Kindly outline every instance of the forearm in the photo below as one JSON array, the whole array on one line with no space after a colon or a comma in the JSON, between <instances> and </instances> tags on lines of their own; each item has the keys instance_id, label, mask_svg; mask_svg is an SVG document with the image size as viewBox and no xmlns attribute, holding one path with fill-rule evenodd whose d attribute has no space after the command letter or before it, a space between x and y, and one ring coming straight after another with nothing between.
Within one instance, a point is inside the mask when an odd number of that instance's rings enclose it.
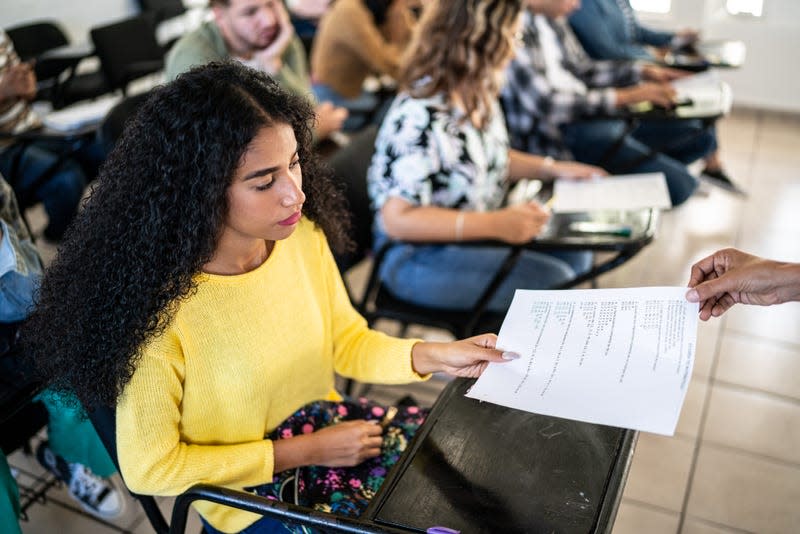
<instances>
[{"instance_id":1,"label":"forearm","mask_svg":"<svg viewBox=\"0 0 800 534\"><path fill-rule=\"evenodd\" d=\"M315 465L321 462L318 456L319 441L318 436L314 433L294 436L288 439L281 439L273 442L274 460L274 472L278 473L285 470L310 465Z\"/></svg>"},{"instance_id":2,"label":"forearm","mask_svg":"<svg viewBox=\"0 0 800 534\"><path fill-rule=\"evenodd\" d=\"M776 262L774 273L776 281L778 285L778 297L780 302L800 301L800 264L796 263L780 262Z\"/></svg>"},{"instance_id":3,"label":"forearm","mask_svg":"<svg viewBox=\"0 0 800 534\"><path fill-rule=\"evenodd\" d=\"M674 32L654 30L649 28L638 25L638 32L642 42L651 46L660 47L669 46L676 34Z\"/></svg>"},{"instance_id":4,"label":"forearm","mask_svg":"<svg viewBox=\"0 0 800 534\"><path fill-rule=\"evenodd\" d=\"M431 374L441 370L436 361L435 352L439 343L431 342L419 342L412 347L412 364L416 372L420 374Z\"/></svg>"},{"instance_id":5,"label":"forearm","mask_svg":"<svg viewBox=\"0 0 800 534\"><path fill-rule=\"evenodd\" d=\"M430 206L414 206L408 205L402 208L395 206L384 206L382 213L384 227L390 238L404 241L427 242L445 242L496 239L499 235L495 225L493 212L477 212ZM387 205L394 200L390 199Z\"/></svg>"},{"instance_id":6,"label":"forearm","mask_svg":"<svg viewBox=\"0 0 800 534\"><path fill-rule=\"evenodd\" d=\"M552 175L551 171L553 164L552 158L544 157L528 153L514 149L510 149L509 154L508 177L511 181L516 181L522 179L529 179L552 180Z\"/></svg>"}]
</instances>

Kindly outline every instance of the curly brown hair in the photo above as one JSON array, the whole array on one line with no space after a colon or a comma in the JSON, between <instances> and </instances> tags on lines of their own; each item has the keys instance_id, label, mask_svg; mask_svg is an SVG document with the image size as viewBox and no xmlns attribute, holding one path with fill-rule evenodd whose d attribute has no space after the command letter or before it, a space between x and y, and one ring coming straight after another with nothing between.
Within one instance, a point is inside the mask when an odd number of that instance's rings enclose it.
<instances>
[{"instance_id":1,"label":"curly brown hair","mask_svg":"<svg viewBox=\"0 0 800 534\"><path fill-rule=\"evenodd\" d=\"M399 76L400 87L415 97L426 98L442 92L449 100L454 93L458 95L466 109L476 114L482 127L487 122L501 86L501 70L504 64L512 55L515 42L515 23L522 9L522 0L440 0L425 6L421 19L416 28L411 42L404 55Z\"/></svg>"},{"instance_id":2,"label":"curly brown hair","mask_svg":"<svg viewBox=\"0 0 800 534\"><path fill-rule=\"evenodd\" d=\"M84 209L67 232L56 258L43 277L37 307L23 328L22 341L26 354L32 358L40 373L53 389L73 391L85 405L113 404L133 374L141 346L168 326L178 303L196 290L195 276L212 257L228 213L227 190L244 153L261 128L284 123L293 127L304 177L304 214L322 228L333 245L348 244L344 198L311 151L314 113L306 99L288 93L266 75L233 62L213 63L192 70L156 90L129 122L103 168Z\"/></svg>"}]
</instances>

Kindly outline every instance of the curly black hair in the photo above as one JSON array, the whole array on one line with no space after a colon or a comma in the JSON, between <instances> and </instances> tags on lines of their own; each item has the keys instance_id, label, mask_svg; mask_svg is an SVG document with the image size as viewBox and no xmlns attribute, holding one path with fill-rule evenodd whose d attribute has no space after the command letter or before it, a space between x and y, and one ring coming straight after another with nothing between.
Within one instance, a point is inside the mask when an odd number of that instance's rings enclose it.
<instances>
[{"instance_id":1,"label":"curly black hair","mask_svg":"<svg viewBox=\"0 0 800 534\"><path fill-rule=\"evenodd\" d=\"M310 104L301 97L289 94L264 74L232 62L211 63L187 72L168 84L157 88L129 122L108 159L83 209L66 234L56 258L43 277L37 305L22 331L23 348L51 389L73 392L85 406L113 405L134 372L142 344L161 333L175 314L177 304L197 288L193 278L213 256L228 211L227 188L250 142L262 128L278 123L292 126L304 175L305 215L323 229L334 249L348 245L344 197L311 151L314 113Z\"/></svg>"}]
</instances>

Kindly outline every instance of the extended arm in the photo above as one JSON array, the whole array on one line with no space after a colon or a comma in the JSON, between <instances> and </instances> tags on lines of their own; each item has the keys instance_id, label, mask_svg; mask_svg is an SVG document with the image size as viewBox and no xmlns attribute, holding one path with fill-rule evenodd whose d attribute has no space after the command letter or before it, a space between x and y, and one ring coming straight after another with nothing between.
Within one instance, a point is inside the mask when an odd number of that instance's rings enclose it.
<instances>
[{"instance_id":1,"label":"extended arm","mask_svg":"<svg viewBox=\"0 0 800 534\"><path fill-rule=\"evenodd\" d=\"M769 305L800 300L800 264L774 261L754 256L732 248L720 250L696 263L691 270L687 300L700 303L700 318L704 320L721 315L736 303L759 305Z\"/></svg>"}]
</instances>

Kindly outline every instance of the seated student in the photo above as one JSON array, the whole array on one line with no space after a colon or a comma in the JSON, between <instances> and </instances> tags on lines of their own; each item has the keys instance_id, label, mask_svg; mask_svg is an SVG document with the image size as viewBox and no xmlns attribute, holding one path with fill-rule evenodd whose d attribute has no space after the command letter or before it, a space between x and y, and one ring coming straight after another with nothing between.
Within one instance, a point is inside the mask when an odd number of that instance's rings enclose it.
<instances>
[{"instance_id":1,"label":"seated student","mask_svg":"<svg viewBox=\"0 0 800 534\"><path fill-rule=\"evenodd\" d=\"M307 52L310 52L320 19L329 8L332 0L286 0L285 3L289 13L291 22L298 36L302 41Z\"/></svg>"},{"instance_id":2,"label":"seated student","mask_svg":"<svg viewBox=\"0 0 800 534\"><path fill-rule=\"evenodd\" d=\"M660 31L643 26L639 22L629 0L581 0L580 5L569 17L569 22L585 50L590 56L597 59L622 60L636 59L654 61L662 59L666 52L690 45L697 41L698 33L694 30L683 30L678 32Z\"/></svg>"},{"instance_id":3,"label":"seated student","mask_svg":"<svg viewBox=\"0 0 800 534\"><path fill-rule=\"evenodd\" d=\"M59 146L46 142L20 143L0 139L0 172L8 178L18 195L30 195L43 203L48 219L48 224L44 231L45 237L52 241L59 241L75 214L86 184L86 177L80 165L72 157L60 162ZM0 29L0 133L19 133L41 125L39 118L31 108L30 103L36 95L36 78L31 65L21 62L7 34ZM37 184L40 177L52 170L52 175Z\"/></svg>"},{"instance_id":4,"label":"seated student","mask_svg":"<svg viewBox=\"0 0 800 534\"><path fill-rule=\"evenodd\" d=\"M125 502L109 477L117 471L92 426L83 413L51 391L45 391L40 397L49 411L48 440L39 446L36 455L41 464L67 484L69 494L87 511L99 517L107 519L119 516L123 512ZM0 324L16 323L25 319L32 306L32 302L42 271L42 265L35 247L20 216L13 191L0 175ZM18 514L18 497L13 479L5 479L7 472L0 463L0 511L9 503L16 512L13 516L15 522ZM1 532L8 532L7 528L0 528Z\"/></svg>"},{"instance_id":5,"label":"seated student","mask_svg":"<svg viewBox=\"0 0 800 534\"><path fill-rule=\"evenodd\" d=\"M313 90L318 100L331 102L346 108L352 113L345 126L346 130L357 129L365 124L364 114L376 110L380 105L380 100L376 95L361 89L368 74L385 74L393 77L397 76L401 55L410 38L413 19L408 0L337 0L322 19L312 48L311 63L313 78ZM354 116L352 112L360 112L362 116Z\"/></svg>"},{"instance_id":6,"label":"seated student","mask_svg":"<svg viewBox=\"0 0 800 534\"><path fill-rule=\"evenodd\" d=\"M300 470L300 503L348 515L359 515L425 415L416 406L401 410L385 433L377 423L386 409L363 402L344 402L334 387L334 372L360 380L389 383L415 382L438 370L462 376L478 376L488 363L516 357L493 349L496 337L489 334L445 344L393 338L371 330L352 306L328 246L347 243L343 197L310 151L312 109L305 99L287 93L264 74L233 63L214 63L189 71L154 92L132 120L103 169L93 194L77 219L43 281L38 304L21 337L36 358L43 376L78 396L85 405L116 404L117 448L123 477L132 492L173 496L200 482L278 496L283 482ZM196 506L209 532L268 531L276 521L202 501Z\"/></svg>"},{"instance_id":7,"label":"seated student","mask_svg":"<svg viewBox=\"0 0 800 534\"><path fill-rule=\"evenodd\" d=\"M696 42L698 33L690 29L679 32L663 32L651 30L640 25L628 0L583 0L580 6L569 18L569 23L586 51L593 58L603 60L643 60L654 61L660 59L671 49L677 49ZM745 194L742 190L734 184L723 168L718 147L705 157L705 165L700 178L738 194Z\"/></svg>"},{"instance_id":8,"label":"seated student","mask_svg":"<svg viewBox=\"0 0 800 534\"><path fill-rule=\"evenodd\" d=\"M386 253L380 275L386 287L399 298L426 306L454 309L471 309L508 254L508 246L464 247L458 241L498 240L510 243L525 243L537 236L550 216L548 210L534 202L508 207L501 207L507 182L522 178L584 178L605 173L602 169L580 164L562 162L509 149L506 128L496 100L503 68L513 54L515 32L518 25L521 1L492 0L446 1L426 6L404 60L399 79L401 89L383 121L376 142L376 150L368 172L369 194L376 210L375 235L379 246L387 237L403 241L441 242L433 245L396 244ZM505 311L516 288L547 288L561 283L590 268L591 256L588 252L555 255L526 251L489 305L492 311Z\"/></svg>"},{"instance_id":9,"label":"seated student","mask_svg":"<svg viewBox=\"0 0 800 534\"><path fill-rule=\"evenodd\" d=\"M213 20L204 22L199 28L181 37L170 51L166 59L165 74L169 81L192 67L230 58L273 76L284 88L298 95L312 97L311 85L305 51L300 40L296 37L285 6L281 0L210 0L210 5L214 16ZM324 139L334 132L340 131L347 116L347 110L333 105L329 102L323 102L316 107L317 120L315 134L317 139Z\"/></svg>"},{"instance_id":10,"label":"seated student","mask_svg":"<svg viewBox=\"0 0 800 534\"><path fill-rule=\"evenodd\" d=\"M674 104L675 92L667 82L685 74L680 71L630 62L594 62L586 56L563 17L576 8L574 0L526 0L527 8L523 18L522 42L507 72L507 82L501 93L513 147L533 153L542 153L557 157L568 157L598 165L627 127L622 120L581 120L587 117L605 115L632 103L647 102L667 107ZM688 199L697 186L697 180L687 171L686 164L706 156L716 147L713 135L704 130L700 121L659 122L649 121L641 124L632 134L625 137L614 158L604 166L611 172L665 172L672 204L676 206ZM666 144L672 145L654 157L647 157L651 147ZM631 169L627 162L645 160Z\"/></svg>"}]
</instances>

